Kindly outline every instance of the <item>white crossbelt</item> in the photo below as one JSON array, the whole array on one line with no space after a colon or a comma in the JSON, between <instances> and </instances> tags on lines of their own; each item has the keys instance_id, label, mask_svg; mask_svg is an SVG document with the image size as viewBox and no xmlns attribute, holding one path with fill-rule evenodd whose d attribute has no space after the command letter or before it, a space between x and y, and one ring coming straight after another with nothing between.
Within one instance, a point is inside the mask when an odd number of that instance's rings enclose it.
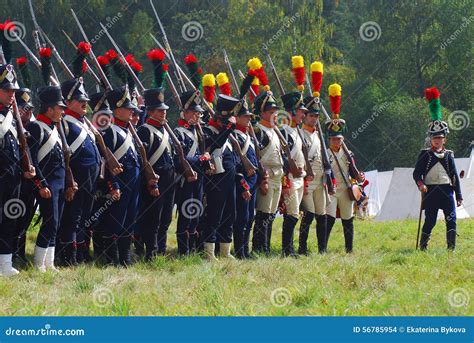
<instances>
[{"instance_id":1,"label":"white crossbelt","mask_svg":"<svg viewBox=\"0 0 474 343\"><path fill-rule=\"evenodd\" d=\"M267 160L272 152L272 146L274 147L278 147L278 151L280 144L279 139L276 133L270 128L268 128L260 124L258 124L259 128L268 136L270 143L263 149L263 153L260 159L262 163L274 162L272 161L267 161ZM279 162L282 164L282 161Z\"/></svg>"},{"instance_id":2,"label":"white crossbelt","mask_svg":"<svg viewBox=\"0 0 474 343\"><path fill-rule=\"evenodd\" d=\"M188 152L187 157L189 157L190 158L195 156L198 146L197 136L185 128L183 127L178 127L177 130L181 133L181 137L184 134L190 138L193 142L193 144Z\"/></svg>"},{"instance_id":3,"label":"white crossbelt","mask_svg":"<svg viewBox=\"0 0 474 343\"><path fill-rule=\"evenodd\" d=\"M55 125L52 130L48 125L40 121L35 121L40 127L43 130L48 134L48 138L44 144L39 148L37 158L39 163L49 154L57 143L62 147L62 143L57 129ZM40 137L40 142L42 141L43 135L43 131Z\"/></svg>"},{"instance_id":4,"label":"white crossbelt","mask_svg":"<svg viewBox=\"0 0 474 343\"><path fill-rule=\"evenodd\" d=\"M81 130L80 134L78 136L70 145L71 153L74 154L77 150L83 143L87 137L89 135L93 141L95 141L95 137L84 125L84 124L72 116L67 114L64 118L65 121L73 124L78 126Z\"/></svg>"},{"instance_id":5,"label":"white crossbelt","mask_svg":"<svg viewBox=\"0 0 474 343\"><path fill-rule=\"evenodd\" d=\"M315 131L309 135L311 143L311 147L308 153L309 158L312 159L318 154L317 150L319 146L316 144L314 144L315 140L319 138L317 131Z\"/></svg>"},{"instance_id":6,"label":"white crossbelt","mask_svg":"<svg viewBox=\"0 0 474 343\"><path fill-rule=\"evenodd\" d=\"M13 115L11 111L9 111L5 117L3 114L0 114L0 139L4 138L5 134L9 131L17 138L17 132L15 128L13 126Z\"/></svg>"},{"instance_id":7,"label":"white crossbelt","mask_svg":"<svg viewBox=\"0 0 474 343\"><path fill-rule=\"evenodd\" d=\"M163 133L155 127L151 125L147 124L142 125L147 128L150 132L150 148L153 144L155 135L161 140L161 144L159 146L149 159L149 163L153 166L160 158L163 154L167 148L170 153L171 151L171 147L169 143L169 135L167 131L165 129L164 133Z\"/></svg>"},{"instance_id":8,"label":"white crossbelt","mask_svg":"<svg viewBox=\"0 0 474 343\"><path fill-rule=\"evenodd\" d=\"M244 145L241 149L243 154L246 155L250 146L255 150L255 147L252 141L251 140L250 135L246 134L239 130L237 130L233 131L235 132L241 137L244 139Z\"/></svg>"},{"instance_id":9,"label":"white crossbelt","mask_svg":"<svg viewBox=\"0 0 474 343\"><path fill-rule=\"evenodd\" d=\"M114 155L115 156L117 160L120 160L127 152L131 147L135 152L135 150L131 133L127 129L127 134L126 134L119 128L114 124L111 127L114 132L119 135L123 138L124 138L124 142L122 144L119 148L115 150ZM114 144L115 146L115 141Z\"/></svg>"}]
</instances>

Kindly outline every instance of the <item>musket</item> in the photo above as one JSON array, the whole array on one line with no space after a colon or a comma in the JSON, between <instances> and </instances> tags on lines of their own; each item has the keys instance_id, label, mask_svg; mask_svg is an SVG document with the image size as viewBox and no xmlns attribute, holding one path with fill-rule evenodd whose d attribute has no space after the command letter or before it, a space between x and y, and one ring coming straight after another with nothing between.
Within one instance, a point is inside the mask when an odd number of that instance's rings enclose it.
<instances>
[{"instance_id":1,"label":"musket","mask_svg":"<svg viewBox=\"0 0 474 343\"><path fill-rule=\"evenodd\" d=\"M185 73L182 70L178 65L168 40L166 33L152 1L150 0L150 2L164 38L163 39L165 43L166 49L162 47L158 40L150 33L150 35L152 38L165 53L168 58L172 63L176 79L177 79L181 92L186 91L186 86L184 83L183 77L186 77ZM203 154L206 150L206 143L204 138L204 134L201 126L199 121L199 119L195 125L200 150ZM205 161L204 169L210 173L214 170L214 166L212 165L210 161ZM190 82L191 86L193 84Z\"/></svg>"},{"instance_id":2,"label":"musket","mask_svg":"<svg viewBox=\"0 0 474 343\"><path fill-rule=\"evenodd\" d=\"M84 61L85 63L87 68L87 72L89 73L96 83L96 84L100 85L101 83L100 79L99 78L92 69L86 60ZM63 30L62 31L63 33L70 44L75 48L76 48L76 45L68 34Z\"/></svg>"},{"instance_id":3,"label":"musket","mask_svg":"<svg viewBox=\"0 0 474 343\"><path fill-rule=\"evenodd\" d=\"M112 175L116 176L123 171L122 167L118 161L115 156L106 145L101 134L100 133L89 120L85 115L84 120L86 124L94 135L99 149L101 153L104 157L106 165ZM42 32L43 36L50 46L57 61L61 67L68 78L73 79L75 76L61 57L59 53L52 42L43 30L39 28L40 32ZM100 79L96 81L100 83Z\"/></svg>"},{"instance_id":4,"label":"musket","mask_svg":"<svg viewBox=\"0 0 474 343\"><path fill-rule=\"evenodd\" d=\"M335 191L335 187L334 187L332 175L334 175L329 160L327 149L320 123L319 117L316 122L316 129L317 129L321 144L321 151L322 161L324 173L323 181L323 185L325 188L327 193L333 194ZM308 89L311 95L311 85L307 74L305 74L305 77L307 84ZM315 97L314 102L321 108L321 103L319 97ZM327 198L330 201L329 195Z\"/></svg>"},{"instance_id":5,"label":"musket","mask_svg":"<svg viewBox=\"0 0 474 343\"><path fill-rule=\"evenodd\" d=\"M314 172L313 174L311 163L309 159L308 147L298 127L295 128L302 142L302 150L305 161L305 165L306 175L308 178L313 179L314 177ZM270 55L267 50L267 58L269 63L275 79L279 88L281 95L284 95L285 93L282 82L281 81L279 77L277 72ZM298 177L298 175L292 174L296 177Z\"/></svg>"},{"instance_id":6,"label":"musket","mask_svg":"<svg viewBox=\"0 0 474 343\"><path fill-rule=\"evenodd\" d=\"M28 172L34 174L35 170L33 165L31 161L29 150L26 137L26 131L25 131L22 123L15 96L14 95L12 105L13 115L17 125L17 133L19 145L21 153L21 167L24 172ZM0 43L0 64L6 64L2 45Z\"/></svg>"},{"instance_id":7,"label":"musket","mask_svg":"<svg viewBox=\"0 0 474 343\"><path fill-rule=\"evenodd\" d=\"M236 92L238 93L239 91L239 87L229 58L225 49L223 49L224 59L224 60L226 64L230 75L231 75L231 79ZM257 159L260 162L260 158L261 154L259 145L252 125L249 123L248 127L250 136L255 140L255 148ZM264 177L267 173L262 163L259 163L257 168L258 174L262 177Z\"/></svg>"},{"instance_id":8,"label":"musket","mask_svg":"<svg viewBox=\"0 0 474 343\"><path fill-rule=\"evenodd\" d=\"M46 45L45 39L42 32L41 33L40 28L35 15L34 8L32 2L32 0L28 0L29 6L30 11L35 29L33 32L33 38L35 42L36 49L38 52L41 47L45 47ZM51 65L51 69L52 75L56 80L59 80L58 76L53 65ZM41 38L41 43L40 41Z\"/></svg>"},{"instance_id":9,"label":"musket","mask_svg":"<svg viewBox=\"0 0 474 343\"><path fill-rule=\"evenodd\" d=\"M129 125L129 129L135 140L138 146L144 170L145 177L148 183L153 180L157 180L159 177L155 172L152 166L148 160L145 148L135 129L133 125ZM128 72L132 76L137 86L141 89L142 93L145 89L145 88L129 64L126 60L121 50L112 37L109 33L106 27L101 23L100 24L101 28L103 29L109 39L116 50L119 56L122 60Z\"/></svg>"},{"instance_id":10,"label":"musket","mask_svg":"<svg viewBox=\"0 0 474 343\"><path fill-rule=\"evenodd\" d=\"M183 80L180 75L180 73L177 68L177 64L171 49L166 33L159 17L153 2L153 0L150 0L150 4L153 10L154 14L156 18L163 36L163 39L165 46L166 49L162 49L168 53L168 58L171 60L175 70L175 76L178 81L178 85L183 93L186 89Z\"/></svg>"}]
</instances>

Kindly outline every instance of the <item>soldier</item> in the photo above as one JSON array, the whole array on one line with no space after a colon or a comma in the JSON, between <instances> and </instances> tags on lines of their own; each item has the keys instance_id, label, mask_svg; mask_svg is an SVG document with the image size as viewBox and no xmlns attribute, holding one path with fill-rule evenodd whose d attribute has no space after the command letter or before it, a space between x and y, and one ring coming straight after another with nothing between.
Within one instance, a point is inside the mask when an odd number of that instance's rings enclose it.
<instances>
[{"instance_id":1,"label":"soldier","mask_svg":"<svg viewBox=\"0 0 474 343\"><path fill-rule=\"evenodd\" d=\"M306 175L305 169L305 158L303 154L303 142L298 128L308 110L304 105L303 96L301 92L291 92L281 96L287 114L291 119L290 125L285 124L282 128L281 131L289 147L291 156L294 160L298 169L295 171L287 170L286 174L283 179L282 191L285 210L282 233L282 255L286 257L289 256L296 257L293 246L293 240L294 230L299 218L299 210L304 190L304 179Z\"/></svg>"},{"instance_id":2,"label":"soldier","mask_svg":"<svg viewBox=\"0 0 474 343\"><path fill-rule=\"evenodd\" d=\"M326 123L330 145L328 153L332 169L334 173L337 185L341 185L337 189L334 195L330 195L330 201L326 208L327 216L327 234L326 245L336 218L337 209L339 209L340 216L342 221L345 243L345 251L350 254L353 250L354 224L353 225L354 202L349 195L349 191L352 184L350 178L356 179L360 182L363 181L363 176L354 174L353 169L349 167L353 160L352 152L346 153L342 145L344 140L343 133L345 129L345 121L339 118L341 93L341 86L337 84L333 84L329 86L329 95L333 117L334 118Z\"/></svg>"},{"instance_id":3,"label":"soldier","mask_svg":"<svg viewBox=\"0 0 474 343\"><path fill-rule=\"evenodd\" d=\"M260 122L256 125L255 132L261 151L261 156L260 161L268 173L268 189L263 189L263 182L257 193L255 221L252 243L252 250L257 253L269 253L272 224L275 218L281 192L281 179L284 174L283 169L284 162L281 153L281 147L279 138L276 132L275 119L279 107L271 91L263 91L254 100L254 113L260 117Z\"/></svg>"},{"instance_id":4,"label":"soldier","mask_svg":"<svg viewBox=\"0 0 474 343\"><path fill-rule=\"evenodd\" d=\"M85 221L90 218L97 181L99 175L101 158L95 142L95 136L85 122L84 117L87 113L87 104L90 99L84 88L82 77L76 77L61 84L62 93L67 106L63 122L62 121L67 142L71 150L70 166L78 186L78 190L73 199L66 201L59 234L62 248L62 264L67 265L73 265L84 262L85 255L89 255L89 246L86 242L86 235L89 236L88 230L85 229Z\"/></svg>"},{"instance_id":5,"label":"soldier","mask_svg":"<svg viewBox=\"0 0 474 343\"><path fill-rule=\"evenodd\" d=\"M114 118L113 124L104 131L104 141L107 147L112 151L116 158L123 166L123 172L113 177L107 169L105 175L109 192L114 201L110 206L104 222L105 231L104 240L105 253L108 264L127 266L131 264L131 258L132 226L135 220L138 204L138 196L140 163L129 127L133 112L136 107L132 104L128 87L126 86L107 92L107 99L113 112Z\"/></svg>"},{"instance_id":6,"label":"soldier","mask_svg":"<svg viewBox=\"0 0 474 343\"><path fill-rule=\"evenodd\" d=\"M235 127L235 117L233 116L237 108L240 103L238 99L226 95L220 94L217 101L215 115L204 129L206 137L206 145L209 149L215 166L215 173L206 177L205 188L207 204L205 222L203 225L203 238L205 255L208 260L215 261L217 260L214 253L217 241L219 244L220 257L233 258L230 252L232 239L232 226L235 220L236 212L235 202L236 190L235 184L236 176L236 167L237 159L231 143L228 138ZM249 199L249 193L245 194Z\"/></svg>"},{"instance_id":7,"label":"soldier","mask_svg":"<svg viewBox=\"0 0 474 343\"><path fill-rule=\"evenodd\" d=\"M180 101L182 106L178 127L174 131L183 148L186 159L197 174L197 180L186 180L183 176L179 179L176 192L179 196L177 200L178 217L177 226L178 255L186 255L195 250L198 243L198 238L197 227L203 211L203 177L206 171L205 168L206 161L210 161L210 154L200 150L198 136L196 127L203 109L200 105L201 100L199 91L191 91L184 92L180 97ZM175 165L180 166L179 162L176 158ZM182 172L182 166L176 170Z\"/></svg>"},{"instance_id":8,"label":"soldier","mask_svg":"<svg viewBox=\"0 0 474 343\"><path fill-rule=\"evenodd\" d=\"M105 161L103 161L94 196L93 206L90 217L87 218L84 226L86 231L92 230L93 249L94 251L94 258L96 261L104 257L104 241L105 227L104 225L110 205L114 202L110 194L107 186L107 182L104 177L105 173ZM113 113L110 109L105 92L98 92L90 96L89 106L92 109L94 125L100 130L106 129L111 123Z\"/></svg>"},{"instance_id":9,"label":"soldier","mask_svg":"<svg viewBox=\"0 0 474 343\"><path fill-rule=\"evenodd\" d=\"M56 237L60 222L65 200L65 164L61 140L59 136L58 127L66 107L64 103L60 87L56 86L44 86L37 91L40 102L39 114L36 119L28 125L27 130L30 134L28 141L34 165L37 172L34 182L41 215L43 219L37 238L34 253L34 267L43 272L50 270L57 271L54 264Z\"/></svg>"},{"instance_id":10,"label":"soldier","mask_svg":"<svg viewBox=\"0 0 474 343\"><path fill-rule=\"evenodd\" d=\"M318 250L320 254L326 251L326 217L327 189L323 183L325 177L323 168L322 149L321 139L318 132L318 124L320 111L319 106L316 102L318 98L311 96L305 97L305 105L309 110L303 121L302 130L303 136L310 148L308 154L314 176L313 181L307 181L305 185L305 193L301 205L304 212L301 222L300 229L298 254L308 255L307 243L308 235L313 219L316 218L316 230L318 242ZM335 179L330 181L334 183Z\"/></svg>"},{"instance_id":11,"label":"soldier","mask_svg":"<svg viewBox=\"0 0 474 343\"><path fill-rule=\"evenodd\" d=\"M334 195L335 185L336 180L330 166L324 139L319 121L320 107L320 90L322 85L323 63L316 61L311 64L311 85L312 95L305 98L305 105L309 110L304 119L302 129L303 137L309 147L308 152L308 156L314 177L305 183L305 192L303 198L301 207L304 212L300 227L299 244L298 254L308 254L307 244L307 240L312 221L316 217L316 231L318 242L318 252L322 253L326 251L327 240L326 233L326 208L329 195Z\"/></svg>"},{"instance_id":12,"label":"soldier","mask_svg":"<svg viewBox=\"0 0 474 343\"><path fill-rule=\"evenodd\" d=\"M236 219L233 226L234 248L234 253L237 258L242 259L253 258L250 254L249 247L250 232L255 213L256 196L258 187L258 182L259 174L248 175L241 161L239 159L236 169ZM248 132L253 114L249 111L245 96L248 91L255 76L249 74L242 83L240 90L240 102L236 117L236 126L234 133L243 153L254 166L258 166L259 162L257 158L256 147L257 142L252 138ZM265 176L260 174L260 178Z\"/></svg>"},{"instance_id":13,"label":"soldier","mask_svg":"<svg viewBox=\"0 0 474 343\"><path fill-rule=\"evenodd\" d=\"M6 65L0 65L0 158L2 162L0 165L0 276L12 276L20 273L12 265L12 254L15 247L14 241L16 220L17 214L15 208L22 203L18 200L20 189L21 174L20 161L20 151L17 137L16 124L13 114L10 107L15 99L15 91L19 88L17 83L16 76L12 65L8 64ZM31 170L23 175L30 179L35 175L35 171Z\"/></svg>"},{"instance_id":14,"label":"soldier","mask_svg":"<svg viewBox=\"0 0 474 343\"><path fill-rule=\"evenodd\" d=\"M25 265L27 262L25 253L26 251L26 233L32 221L36 209L34 187L33 183L28 180L23 178L21 182L20 199L25 205L26 210L24 215L17 219L16 230L14 241L14 245L15 249L13 255L13 259L20 264ZM30 122L35 119L33 115L33 107L31 90L28 88L21 88L15 92L15 96L19 112L21 116L23 127L26 127Z\"/></svg>"},{"instance_id":15,"label":"soldier","mask_svg":"<svg viewBox=\"0 0 474 343\"><path fill-rule=\"evenodd\" d=\"M173 152L168 132L161 126L166 119L166 111L169 107L164 102L164 88L147 89L144 94L147 114L146 122L138 130L138 134L146 148L148 159L156 174L159 175L158 188L150 188L143 184L140 196L141 200L137 223L137 227L145 244L146 250L145 260L150 260L156 254L164 255L166 253L167 241L167 232L172 219L172 211L174 204L175 182L175 171L173 159Z\"/></svg>"},{"instance_id":16,"label":"soldier","mask_svg":"<svg viewBox=\"0 0 474 343\"><path fill-rule=\"evenodd\" d=\"M430 137L431 147L427 149L423 149L420 153L413 173L413 177L423 197L422 203L425 210L425 221L423 226L420 244L420 250L426 250L432 230L436 224L437 219L438 209L442 209L445 217L447 233L447 248L452 251L455 249L456 239L456 206L461 206L463 200L460 187L460 180L456 169L453 151L447 150L444 146L447 134L449 131L447 123L442 120L440 100L440 94L437 87L425 89L425 94L426 98L429 102L429 108L432 120L429 125L428 129L428 133ZM456 200L454 200L453 193L455 194Z\"/></svg>"}]
</instances>

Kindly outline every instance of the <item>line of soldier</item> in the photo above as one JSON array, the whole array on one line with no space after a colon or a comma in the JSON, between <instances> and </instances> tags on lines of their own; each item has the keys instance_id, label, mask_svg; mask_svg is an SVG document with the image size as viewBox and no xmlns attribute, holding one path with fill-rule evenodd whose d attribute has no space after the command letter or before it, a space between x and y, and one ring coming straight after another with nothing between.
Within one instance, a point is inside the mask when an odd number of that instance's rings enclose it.
<instances>
[{"instance_id":1,"label":"line of soldier","mask_svg":"<svg viewBox=\"0 0 474 343\"><path fill-rule=\"evenodd\" d=\"M90 96L85 91L82 77L75 77L60 84L41 87L37 93L40 105L36 119L32 121L31 90L18 87L16 75L11 65L0 65L1 200L2 216L0 224L0 275L9 276L19 273L12 265L12 253L19 260L25 260L25 233L30 224L38 203L42 221L34 249L34 267L41 271L57 270L56 265L71 266L90 260L91 236L95 258L114 266L128 266L132 264L132 246L147 260L167 253L167 232L172 220L172 211L176 203L178 211L177 234L178 254L183 256L202 250L206 259L216 261L218 257L227 258L251 259L260 254L269 254L273 222L278 212L283 214L282 255L297 257L293 247L294 232L302 210L298 254L308 254L307 240L311 225L315 218L319 254L327 251L329 237L338 215L342 221L346 252L353 252L354 226L354 181L363 182L364 176L355 167L352 153L346 149L343 136L345 121L340 118L341 87L335 83L328 88L333 118L326 123L330 146L326 150L319 124L322 65L314 65L311 96L304 98L301 89L281 96L288 123L279 129L276 123L282 112L268 85L261 63L253 59L249 64L250 71L243 81L238 97L224 94L218 95L214 111L205 98L206 110L201 106L200 78L195 90L184 91L179 97L180 118L173 132L166 130L167 105L164 98L163 63L155 65L155 88L147 89L143 95L144 107L139 109L135 94L131 95L127 85ZM23 112L23 118L28 134L28 147L37 174L29 180L21 177L18 144L10 106L15 98ZM93 130L87 123L87 105L91 108L95 118L113 116L112 120L101 132L105 144L120 164L119 170L104 168L104 156L99 150ZM137 139L145 148L147 158L158 178L144 179ZM19 220L8 215L7 203L18 198L28 210ZM173 135L177 138L193 174L187 177ZM264 85L263 91L254 95L251 112L246 100L247 92L255 93L255 79ZM450 248L454 249L455 217L451 216L448 238ZM431 230L432 214L430 210L423 238L425 248ZM143 119L135 137L132 122L138 115ZM65 162L64 145L68 146L72 154L69 163ZM201 130L204 112L214 113ZM65 183L69 167L74 177L74 184ZM242 155L254 166L253 172L247 168ZM325 156L331 165L329 176L324 165ZM416 179L423 192L422 177L417 172ZM251 122L255 114L260 119L254 128ZM455 194L462 199L457 181ZM253 225L252 248L250 252L250 234ZM303 145L310 147L305 155ZM450 176L455 169L450 163ZM235 249L231 255L232 241Z\"/></svg>"}]
</instances>

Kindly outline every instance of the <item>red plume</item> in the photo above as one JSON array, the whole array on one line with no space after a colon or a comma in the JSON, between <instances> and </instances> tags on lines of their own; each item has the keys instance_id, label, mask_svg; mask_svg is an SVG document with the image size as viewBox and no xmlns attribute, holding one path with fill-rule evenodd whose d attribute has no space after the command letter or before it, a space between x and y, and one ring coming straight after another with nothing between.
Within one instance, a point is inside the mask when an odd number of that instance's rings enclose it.
<instances>
[{"instance_id":1,"label":"red plume","mask_svg":"<svg viewBox=\"0 0 474 343\"><path fill-rule=\"evenodd\" d=\"M16 62L18 66L19 66L23 65L27 63L27 59L26 56L21 56L23 57L16 58Z\"/></svg>"},{"instance_id":2,"label":"red plume","mask_svg":"<svg viewBox=\"0 0 474 343\"><path fill-rule=\"evenodd\" d=\"M435 87L431 87L433 88L429 88L425 89L425 96L428 101L432 101L431 100L440 98L440 93L438 89Z\"/></svg>"},{"instance_id":3,"label":"red plume","mask_svg":"<svg viewBox=\"0 0 474 343\"><path fill-rule=\"evenodd\" d=\"M152 49L146 53L149 60L153 61L158 60L163 61L165 57L165 52L161 49Z\"/></svg>"},{"instance_id":4,"label":"red plume","mask_svg":"<svg viewBox=\"0 0 474 343\"><path fill-rule=\"evenodd\" d=\"M52 52L50 48L46 47L44 48L40 48L39 53L41 57L50 58L52 54Z\"/></svg>"},{"instance_id":5,"label":"red plume","mask_svg":"<svg viewBox=\"0 0 474 343\"><path fill-rule=\"evenodd\" d=\"M84 55L88 55L90 53L91 49L91 45L89 43L82 41L80 42L79 42L77 46L77 50L82 54Z\"/></svg>"},{"instance_id":6,"label":"red plume","mask_svg":"<svg viewBox=\"0 0 474 343\"><path fill-rule=\"evenodd\" d=\"M110 62L109 58L105 55L103 56L101 55L97 57L97 61L98 61L100 65L106 65L110 64Z\"/></svg>"},{"instance_id":7,"label":"red plume","mask_svg":"<svg viewBox=\"0 0 474 343\"><path fill-rule=\"evenodd\" d=\"M112 49L108 50L105 54L105 56L110 60L114 60L118 58L118 55L116 51Z\"/></svg>"}]
</instances>

